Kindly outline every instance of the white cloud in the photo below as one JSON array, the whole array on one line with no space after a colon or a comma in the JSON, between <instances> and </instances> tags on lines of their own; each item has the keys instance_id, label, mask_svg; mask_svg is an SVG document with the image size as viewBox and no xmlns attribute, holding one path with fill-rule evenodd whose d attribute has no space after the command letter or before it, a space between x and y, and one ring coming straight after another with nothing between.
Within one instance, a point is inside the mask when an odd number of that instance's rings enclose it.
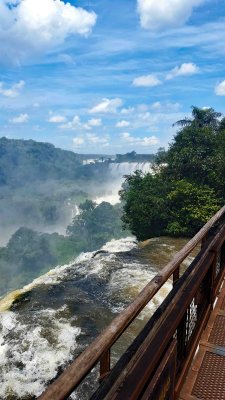
<instances>
[{"instance_id":1,"label":"white cloud","mask_svg":"<svg viewBox=\"0 0 225 400\"><path fill-rule=\"evenodd\" d=\"M51 116L48 121L48 122L53 123L61 123L66 122L66 118L64 116L60 115L54 115L56 116Z\"/></svg>"},{"instance_id":2,"label":"white cloud","mask_svg":"<svg viewBox=\"0 0 225 400\"><path fill-rule=\"evenodd\" d=\"M94 144L97 144L108 145L108 138L109 137L105 136L102 137L95 134L87 134L88 143L89 142L90 142Z\"/></svg>"},{"instance_id":3,"label":"white cloud","mask_svg":"<svg viewBox=\"0 0 225 400\"><path fill-rule=\"evenodd\" d=\"M139 87L137 86L144 87L152 87L157 86L161 84L161 82L155 75L151 74L149 75L141 76L134 79L133 81L133 85Z\"/></svg>"},{"instance_id":4,"label":"white cloud","mask_svg":"<svg viewBox=\"0 0 225 400\"><path fill-rule=\"evenodd\" d=\"M137 0L138 14L139 12L141 26L146 29L155 30L160 30L182 26L189 18L191 15L194 7L201 5L205 0Z\"/></svg>"},{"instance_id":5,"label":"white cloud","mask_svg":"<svg viewBox=\"0 0 225 400\"><path fill-rule=\"evenodd\" d=\"M147 119L148 123L151 121L152 115L151 116L150 112L146 112L144 113L140 113L138 116L141 120L146 121Z\"/></svg>"},{"instance_id":6,"label":"white cloud","mask_svg":"<svg viewBox=\"0 0 225 400\"><path fill-rule=\"evenodd\" d=\"M129 141L131 137L129 132L124 132L122 133L121 134L121 138L125 140Z\"/></svg>"},{"instance_id":7,"label":"white cloud","mask_svg":"<svg viewBox=\"0 0 225 400\"><path fill-rule=\"evenodd\" d=\"M108 139L109 141L109 137L107 136L100 136L93 133L88 133L90 134L86 134L86 135L73 138L73 144L77 147L94 148L92 147L98 146L103 147L107 147L109 144Z\"/></svg>"},{"instance_id":8,"label":"white cloud","mask_svg":"<svg viewBox=\"0 0 225 400\"><path fill-rule=\"evenodd\" d=\"M60 129L71 130L76 130L81 128L82 126L82 124L81 124L79 116L76 115L72 120L73 121L66 122L68 123L59 126Z\"/></svg>"},{"instance_id":9,"label":"white cloud","mask_svg":"<svg viewBox=\"0 0 225 400\"><path fill-rule=\"evenodd\" d=\"M166 76L166 80L169 80L174 78L178 76L183 76L192 75L198 73L200 70L198 66L196 64L192 63L183 63L182 65L178 66L177 66L169 72Z\"/></svg>"},{"instance_id":10,"label":"white cloud","mask_svg":"<svg viewBox=\"0 0 225 400\"><path fill-rule=\"evenodd\" d=\"M79 147L83 145L84 143L84 138L82 137L77 137L73 138L73 144L76 146L74 147Z\"/></svg>"},{"instance_id":11,"label":"white cloud","mask_svg":"<svg viewBox=\"0 0 225 400\"><path fill-rule=\"evenodd\" d=\"M215 90L215 94L219 96L225 96L225 80L222 81L218 84L216 85Z\"/></svg>"},{"instance_id":12,"label":"white cloud","mask_svg":"<svg viewBox=\"0 0 225 400\"><path fill-rule=\"evenodd\" d=\"M159 144L159 140L156 136L142 137L144 138L136 137L132 137L129 132L125 132L121 134L121 138L125 141L129 143L131 145L137 145L145 147L147 147Z\"/></svg>"},{"instance_id":13,"label":"white cloud","mask_svg":"<svg viewBox=\"0 0 225 400\"><path fill-rule=\"evenodd\" d=\"M102 120L97 118L90 119L87 123L82 123L79 116L75 115L72 120L64 124L59 126L60 129L71 130L92 130L93 127L96 127L101 126L102 122ZM64 119L64 121L50 121L50 120L55 119L55 117L51 117L49 121L49 122L63 122L67 119ZM56 119L64 118L65 117L57 116L56 116Z\"/></svg>"},{"instance_id":14,"label":"white cloud","mask_svg":"<svg viewBox=\"0 0 225 400\"><path fill-rule=\"evenodd\" d=\"M7 0L2 0L0 4L0 30L1 52L1 57L4 62L4 57L10 61L19 64L33 55L38 54L42 54L50 50L63 43L68 36L76 34L85 35L89 34L96 22L96 14L93 12L88 12L80 7L76 7L67 2L59 0L19 0L13 2L14 6L9 7L10 2Z\"/></svg>"},{"instance_id":15,"label":"white cloud","mask_svg":"<svg viewBox=\"0 0 225 400\"><path fill-rule=\"evenodd\" d=\"M90 113L117 113L117 109L122 106L122 101L120 98L116 98L112 99L104 98L101 102L89 110Z\"/></svg>"},{"instance_id":16,"label":"white cloud","mask_svg":"<svg viewBox=\"0 0 225 400\"><path fill-rule=\"evenodd\" d=\"M125 120L122 120L120 121L116 124L117 129L118 128L124 128L130 126L130 122Z\"/></svg>"},{"instance_id":17,"label":"white cloud","mask_svg":"<svg viewBox=\"0 0 225 400\"><path fill-rule=\"evenodd\" d=\"M21 114L11 119L10 120L11 123L18 124L24 123L28 122L29 118L28 114L24 113L26 114Z\"/></svg>"},{"instance_id":18,"label":"white cloud","mask_svg":"<svg viewBox=\"0 0 225 400\"><path fill-rule=\"evenodd\" d=\"M102 120L97 118L98 119L93 118L93 119L88 120L87 124L91 127L101 126L102 122Z\"/></svg>"},{"instance_id":19,"label":"white cloud","mask_svg":"<svg viewBox=\"0 0 225 400\"><path fill-rule=\"evenodd\" d=\"M150 109L156 112L172 112L179 111L181 107L181 106L178 102L176 103L169 103L171 102L166 103L162 103L157 101L158 102L155 102L150 105Z\"/></svg>"},{"instance_id":20,"label":"white cloud","mask_svg":"<svg viewBox=\"0 0 225 400\"><path fill-rule=\"evenodd\" d=\"M3 82L0 82L0 94L1 94L6 97L14 98L18 96L20 94L20 90L24 87L25 83L23 80L22 80L17 83L13 84L11 87L7 88L5 88L5 86Z\"/></svg>"},{"instance_id":21,"label":"white cloud","mask_svg":"<svg viewBox=\"0 0 225 400\"><path fill-rule=\"evenodd\" d=\"M121 113L122 114L127 115L132 113L136 110L135 109L134 107L129 107L127 108L122 108Z\"/></svg>"}]
</instances>

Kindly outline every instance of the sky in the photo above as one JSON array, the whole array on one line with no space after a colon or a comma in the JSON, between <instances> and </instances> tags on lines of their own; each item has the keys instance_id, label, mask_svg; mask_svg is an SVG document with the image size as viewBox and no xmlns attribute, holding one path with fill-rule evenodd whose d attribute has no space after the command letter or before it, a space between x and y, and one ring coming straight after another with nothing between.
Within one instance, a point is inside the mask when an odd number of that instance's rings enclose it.
<instances>
[{"instance_id":1,"label":"sky","mask_svg":"<svg viewBox=\"0 0 225 400\"><path fill-rule=\"evenodd\" d=\"M115 154L129 152L133 150L139 153L155 153L159 147L168 147L178 129L171 124L191 113L191 106L212 107L225 115L225 0L69 0L0 0L0 136L18 139L30 139L52 143L58 147L81 153Z\"/></svg>"}]
</instances>

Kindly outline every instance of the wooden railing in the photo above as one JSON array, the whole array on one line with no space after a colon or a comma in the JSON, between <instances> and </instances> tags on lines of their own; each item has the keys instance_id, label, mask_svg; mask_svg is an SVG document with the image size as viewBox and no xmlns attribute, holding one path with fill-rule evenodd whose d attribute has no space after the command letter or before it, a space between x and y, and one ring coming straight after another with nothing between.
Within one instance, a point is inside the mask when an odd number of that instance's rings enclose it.
<instances>
[{"instance_id":1,"label":"wooden railing","mask_svg":"<svg viewBox=\"0 0 225 400\"><path fill-rule=\"evenodd\" d=\"M89 373L96 364L100 362L100 378L102 382L96 393L92 396L92 400L109 399L131 400L136 399L173 399L179 391L199 340L202 331L210 313L225 272L225 205L176 255L147 285L130 305L119 315L112 322L60 376L55 380L39 398L41 400L59 400L66 399ZM173 276L174 287L162 304L110 373L110 350L113 345L158 291ZM201 242L202 248L184 274L180 277L180 265ZM157 381L156 376L164 376L164 382ZM163 392L156 395L159 386ZM169 398L168 393L172 393Z\"/></svg>"}]
</instances>

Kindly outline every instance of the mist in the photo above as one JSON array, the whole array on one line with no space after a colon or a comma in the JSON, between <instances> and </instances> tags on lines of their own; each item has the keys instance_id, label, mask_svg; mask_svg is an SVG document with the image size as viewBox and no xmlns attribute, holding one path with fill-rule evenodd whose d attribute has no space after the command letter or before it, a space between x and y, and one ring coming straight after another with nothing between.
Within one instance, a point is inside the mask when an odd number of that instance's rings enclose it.
<instances>
[{"instance_id":1,"label":"mist","mask_svg":"<svg viewBox=\"0 0 225 400\"><path fill-rule=\"evenodd\" d=\"M3 177L0 186L0 265L3 276L0 287L0 296L10 291L23 286L55 266L65 264L76 258L81 252L97 250L108 241L112 239L119 239L131 233L123 230L121 218L122 214L122 206L120 202L119 192L126 176L131 174L136 170L151 172L151 163L144 158L143 162L134 159L127 161L130 156L136 158L136 153L132 152L125 155L118 155L119 161L106 158L89 160L83 156L57 149L50 145L31 141L16 141L5 139L0 140L0 144L4 150L0 159L0 169ZM12 169L12 158L16 167Z\"/></svg>"}]
</instances>

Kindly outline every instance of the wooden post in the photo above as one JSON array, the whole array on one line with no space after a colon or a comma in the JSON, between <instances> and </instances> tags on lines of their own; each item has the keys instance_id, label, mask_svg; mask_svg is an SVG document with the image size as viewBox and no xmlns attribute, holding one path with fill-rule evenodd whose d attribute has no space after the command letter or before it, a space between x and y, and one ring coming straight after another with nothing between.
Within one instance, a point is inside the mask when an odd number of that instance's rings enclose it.
<instances>
[{"instance_id":1,"label":"wooden post","mask_svg":"<svg viewBox=\"0 0 225 400\"><path fill-rule=\"evenodd\" d=\"M104 353L100 359L100 375L99 382L103 382L101 381L109 374L110 370L110 348L108 351Z\"/></svg>"},{"instance_id":2,"label":"wooden post","mask_svg":"<svg viewBox=\"0 0 225 400\"><path fill-rule=\"evenodd\" d=\"M179 279L180 275L180 266L178 266L174 272L173 275L173 285L174 287L176 283Z\"/></svg>"}]
</instances>

